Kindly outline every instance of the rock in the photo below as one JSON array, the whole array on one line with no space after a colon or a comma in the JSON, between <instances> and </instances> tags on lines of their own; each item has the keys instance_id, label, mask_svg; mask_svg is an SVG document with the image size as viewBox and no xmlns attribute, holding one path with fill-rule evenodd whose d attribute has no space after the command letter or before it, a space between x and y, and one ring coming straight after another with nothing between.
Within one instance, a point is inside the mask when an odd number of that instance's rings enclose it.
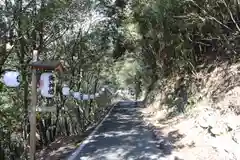
<instances>
[{"instance_id":1,"label":"rock","mask_svg":"<svg viewBox=\"0 0 240 160\"><path fill-rule=\"evenodd\" d=\"M240 145L236 143L231 139L232 137L230 133L225 135L224 135L213 138L208 141L209 144L218 152L221 159L231 159L236 160L238 159L234 157L240 157L239 155L240 151Z\"/></svg>"},{"instance_id":2,"label":"rock","mask_svg":"<svg viewBox=\"0 0 240 160\"><path fill-rule=\"evenodd\" d=\"M175 155L174 160L185 160L181 158L180 158L176 156Z\"/></svg>"},{"instance_id":3,"label":"rock","mask_svg":"<svg viewBox=\"0 0 240 160\"><path fill-rule=\"evenodd\" d=\"M205 129L209 128L210 127L215 128L212 126L215 126L218 120L218 118L217 114L211 111L206 110L204 113L200 113L200 115L202 115L198 122L199 126Z\"/></svg>"},{"instance_id":4,"label":"rock","mask_svg":"<svg viewBox=\"0 0 240 160\"><path fill-rule=\"evenodd\" d=\"M229 128L233 129L231 130L236 130L238 128L239 124L239 119L240 121L239 117L232 115L228 115L226 119L226 122Z\"/></svg>"},{"instance_id":5,"label":"rock","mask_svg":"<svg viewBox=\"0 0 240 160\"><path fill-rule=\"evenodd\" d=\"M209 125L205 119L203 119L199 121L199 126L205 129L209 127Z\"/></svg>"},{"instance_id":6,"label":"rock","mask_svg":"<svg viewBox=\"0 0 240 160\"><path fill-rule=\"evenodd\" d=\"M217 136L221 135L222 132L221 131L219 128L211 128L210 131L212 135Z\"/></svg>"},{"instance_id":7,"label":"rock","mask_svg":"<svg viewBox=\"0 0 240 160\"><path fill-rule=\"evenodd\" d=\"M215 136L219 136L228 132L228 128L227 125L218 125L214 126L210 129L209 130L211 134Z\"/></svg>"},{"instance_id":8,"label":"rock","mask_svg":"<svg viewBox=\"0 0 240 160\"><path fill-rule=\"evenodd\" d=\"M195 142L192 140L188 140L185 142L186 146L187 146L191 148L191 147L195 147Z\"/></svg>"},{"instance_id":9,"label":"rock","mask_svg":"<svg viewBox=\"0 0 240 160\"><path fill-rule=\"evenodd\" d=\"M214 120L214 117L212 120L213 120L215 121L213 121L210 123L209 124L208 131L211 135L215 137L215 136L219 136L226 133L230 131L231 129L222 119L218 118L218 119L219 120Z\"/></svg>"},{"instance_id":10,"label":"rock","mask_svg":"<svg viewBox=\"0 0 240 160\"><path fill-rule=\"evenodd\" d=\"M240 131L236 131L238 132L234 132L232 138L232 140L238 144L240 144Z\"/></svg>"}]
</instances>

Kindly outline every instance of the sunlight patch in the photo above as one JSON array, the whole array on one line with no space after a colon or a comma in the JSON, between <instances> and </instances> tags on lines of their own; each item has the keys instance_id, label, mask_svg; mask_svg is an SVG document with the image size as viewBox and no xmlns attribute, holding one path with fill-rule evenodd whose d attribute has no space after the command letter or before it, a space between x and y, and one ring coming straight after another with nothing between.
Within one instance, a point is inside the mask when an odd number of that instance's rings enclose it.
<instances>
[{"instance_id":1,"label":"sunlight patch","mask_svg":"<svg viewBox=\"0 0 240 160\"><path fill-rule=\"evenodd\" d=\"M138 134L140 133L136 130L130 130L128 131L124 131L126 132L120 131L114 131L102 134L105 136L105 135L108 136L119 136L134 135Z\"/></svg>"}]
</instances>

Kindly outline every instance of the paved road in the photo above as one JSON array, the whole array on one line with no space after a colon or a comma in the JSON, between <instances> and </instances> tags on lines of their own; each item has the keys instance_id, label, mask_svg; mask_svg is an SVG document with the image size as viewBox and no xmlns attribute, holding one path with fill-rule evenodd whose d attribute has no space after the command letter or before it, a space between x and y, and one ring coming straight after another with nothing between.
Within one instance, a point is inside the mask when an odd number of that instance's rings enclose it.
<instances>
[{"instance_id":1,"label":"paved road","mask_svg":"<svg viewBox=\"0 0 240 160\"><path fill-rule=\"evenodd\" d=\"M110 115L103 123L96 133L86 145L85 145L74 159L75 160L159 160L164 159L160 150L156 147L152 134L142 123L141 119L139 115L139 107L136 107L133 102L120 102L112 111Z\"/></svg>"}]
</instances>

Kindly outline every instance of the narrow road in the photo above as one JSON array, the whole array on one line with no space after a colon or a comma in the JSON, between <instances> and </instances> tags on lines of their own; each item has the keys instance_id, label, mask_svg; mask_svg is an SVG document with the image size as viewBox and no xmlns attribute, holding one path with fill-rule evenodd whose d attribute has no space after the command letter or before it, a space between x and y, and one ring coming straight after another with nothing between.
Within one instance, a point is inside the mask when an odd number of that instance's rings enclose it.
<instances>
[{"instance_id":1,"label":"narrow road","mask_svg":"<svg viewBox=\"0 0 240 160\"><path fill-rule=\"evenodd\" d=\"M143 125L140 115L139 111L140 107L136 106L133 102L119 102L118 106L115 106L108 118L105 120L97 131L87 143L84 147L75 152L76 156L71 160L159 160L164 159L160 150L156 146L154 141L152 137L152 133Z\"/></svg>"}]
</instances>

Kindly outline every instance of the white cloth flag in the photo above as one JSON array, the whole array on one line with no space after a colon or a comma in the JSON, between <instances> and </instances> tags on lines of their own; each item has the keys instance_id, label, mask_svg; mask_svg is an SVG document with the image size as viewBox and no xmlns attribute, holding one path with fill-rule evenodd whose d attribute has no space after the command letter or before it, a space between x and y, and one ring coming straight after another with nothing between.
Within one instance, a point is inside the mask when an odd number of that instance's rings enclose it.
<instances>
[{"instance_id":1,"label":"white cloth flag","mask_svg":"<svg viewBox=\"0 0 240 160\"><path fill-rule=\"evenodd\" d=\"M73 95L74 98L78 100L81 100L81 93L79 92L74 92Z\"/></svg>"},{"instance_id":2,"label":"white cloth flag","mask_svg":"<svg viewBox=\"0 0 240 160\"><path fill-rule=\"evenodd\" d=\"M90 99L88 94L83 94L82 99L83 100L89 100Z\"/></svg>"},{"instance_id":3,"label":"white cloth flag","mask_svg":"<svg viewBox=\"0 0 240 160\"><path fill-rule=\"evenodd\" d=\"M90 97L90 99L94 99L95 98L93 94L91 94Z\"/></svg>"}]
</instances>

